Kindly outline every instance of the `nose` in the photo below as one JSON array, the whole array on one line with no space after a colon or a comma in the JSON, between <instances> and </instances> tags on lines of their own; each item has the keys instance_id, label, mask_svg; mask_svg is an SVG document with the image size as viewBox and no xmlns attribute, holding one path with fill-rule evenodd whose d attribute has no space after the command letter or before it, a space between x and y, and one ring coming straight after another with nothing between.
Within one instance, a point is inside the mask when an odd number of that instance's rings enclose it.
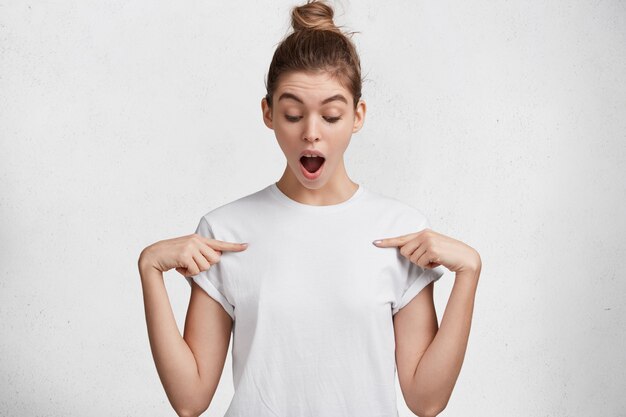
<instances>
[{"instance_id":1,"label":"nose","mask_svg":"<svg viewBox=\"0 0 626 417\"><path fill-rule=\"evenodd\" d=\"M306 126L306 130L305 130L303 139L306 141L315 142L320 140L319 130L317 126L317 122L314 117L309 117Z\"/></svg>"}]
</instances>

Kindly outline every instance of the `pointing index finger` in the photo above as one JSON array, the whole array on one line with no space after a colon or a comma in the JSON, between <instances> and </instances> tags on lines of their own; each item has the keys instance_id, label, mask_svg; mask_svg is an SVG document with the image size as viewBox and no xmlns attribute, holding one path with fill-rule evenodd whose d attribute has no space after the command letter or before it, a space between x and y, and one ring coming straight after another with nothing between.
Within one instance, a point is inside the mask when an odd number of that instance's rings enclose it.
<instances>
[{"instance_id":1,"label":"pointing index finger","mask_svg":"<svg viewBox=\"0 0 626 417\"><path fill-rule=\"evenodd\" d=\"M398 247L404 245L408 241L414 237L415 237L416 233L411 233L409 234L403 235L395 237L376 240L372 242L375 246L380 247Z\"/></svg>"},{"instance_id":2,"label":"pointing index finger","mask_svg":"<svg viewBox=\"0 0 626 417\"><path fill-rule=\"evenodd\" d=\"M229 242L213 239L210 246L214 249L225 251L241 251L246 249L248 245L247 243L243 243Z\"/></svg>"}]
</instances>

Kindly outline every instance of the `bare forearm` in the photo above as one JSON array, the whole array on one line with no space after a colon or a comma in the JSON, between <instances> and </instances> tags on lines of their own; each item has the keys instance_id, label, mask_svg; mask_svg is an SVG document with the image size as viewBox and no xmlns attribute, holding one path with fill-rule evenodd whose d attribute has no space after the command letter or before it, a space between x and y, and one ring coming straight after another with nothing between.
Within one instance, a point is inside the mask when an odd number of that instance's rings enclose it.
<instances>
[{"instance_id":1,"label":"bare forearm","mask_svg":"<svg viewBox=\"0 0 626 417\"><path fill-rule=\"evenodd\" d=\"M140 260L139 265L143 294L147 327L151 349L159 377L174 410L185 414L197 408L193 401L201 396L197 392L200 385L200 380L196 360L191 350L181 335L174 317L161 272L149 266L142 265Z\"/></svg>"},{"instance_id":2,"label":"bare forearm","mask_svg":"<svg viewBox=\"0 0 626 417\"><path fill-rule=\"evenodd\" d=\"M415 390L415 397L421 404L432 404L431 410L437 410L437 413L445 408L450 397L459 374L464 359L470 331L475 296L480 271L456 273L455 281L437 334L420 360L413 378L413 386Z\"/></svg>"}]
</instances>

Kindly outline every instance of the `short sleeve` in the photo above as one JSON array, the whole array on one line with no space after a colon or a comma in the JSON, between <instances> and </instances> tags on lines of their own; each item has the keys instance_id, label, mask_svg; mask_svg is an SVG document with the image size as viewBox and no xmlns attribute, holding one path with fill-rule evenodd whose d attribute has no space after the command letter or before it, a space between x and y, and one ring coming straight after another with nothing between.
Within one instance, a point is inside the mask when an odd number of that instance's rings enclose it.
<instances>
[{"instance_id":1,"label":"short sleeve","mask_svg":"<svg viewBox=\"0 0 626 417\"><path fill-rule=\"evenodd\" d=\"M218 262L210 267L208 270L203 271L196 275L189 277L185 277L191 287L193 279L206 293L221 304L224 309L230 316L233 322L235 318L234 313L234 307L225 295L222 269L222 265ZM201 236L213 239L215 238L212 230L204 215L200 220L195 232Z\"/></svg>"},{"instance_id":2,"label":"short sleeve","mask_svg":"<svg viewBox=\"0 0 626 417\"><path fill-rule=\"evenodd\" d=\"M432 282L436 281L443 276L445 270L443 266L438 266L431 269L422 268L401 255L398 250L398 255L401 259L403 266L402 270L403 272L402 283L398 293L399 294L397 302L392 307L392 315L395 315L399 310L405 306L425 287ZM420 230L429 227L429 221L425 220Z\"/></svg>"}]
</instances>

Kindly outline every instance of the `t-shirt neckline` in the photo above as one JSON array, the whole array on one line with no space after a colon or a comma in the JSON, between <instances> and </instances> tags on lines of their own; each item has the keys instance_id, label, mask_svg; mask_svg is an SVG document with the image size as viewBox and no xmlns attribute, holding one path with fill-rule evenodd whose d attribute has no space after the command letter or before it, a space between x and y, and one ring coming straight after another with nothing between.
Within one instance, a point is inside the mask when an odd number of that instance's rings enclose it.
<instances>
[{"instance_id":1,"label":"t-shirt neckline","mask_svg":"<svg viewBox=\"0 0 626 417\"><path fill-rule=\"evenodd\" d=\"M284 204L301 211L321 213L327 213L345 209L350 206L364 194L365 190L361 183L351 197L344 201L336 204L318 206L320 205L311 205L302 203L292 199L285 194L280 190L275 182L268 187L271 192L271 194Z\"/></svg>"}]
</instances>

